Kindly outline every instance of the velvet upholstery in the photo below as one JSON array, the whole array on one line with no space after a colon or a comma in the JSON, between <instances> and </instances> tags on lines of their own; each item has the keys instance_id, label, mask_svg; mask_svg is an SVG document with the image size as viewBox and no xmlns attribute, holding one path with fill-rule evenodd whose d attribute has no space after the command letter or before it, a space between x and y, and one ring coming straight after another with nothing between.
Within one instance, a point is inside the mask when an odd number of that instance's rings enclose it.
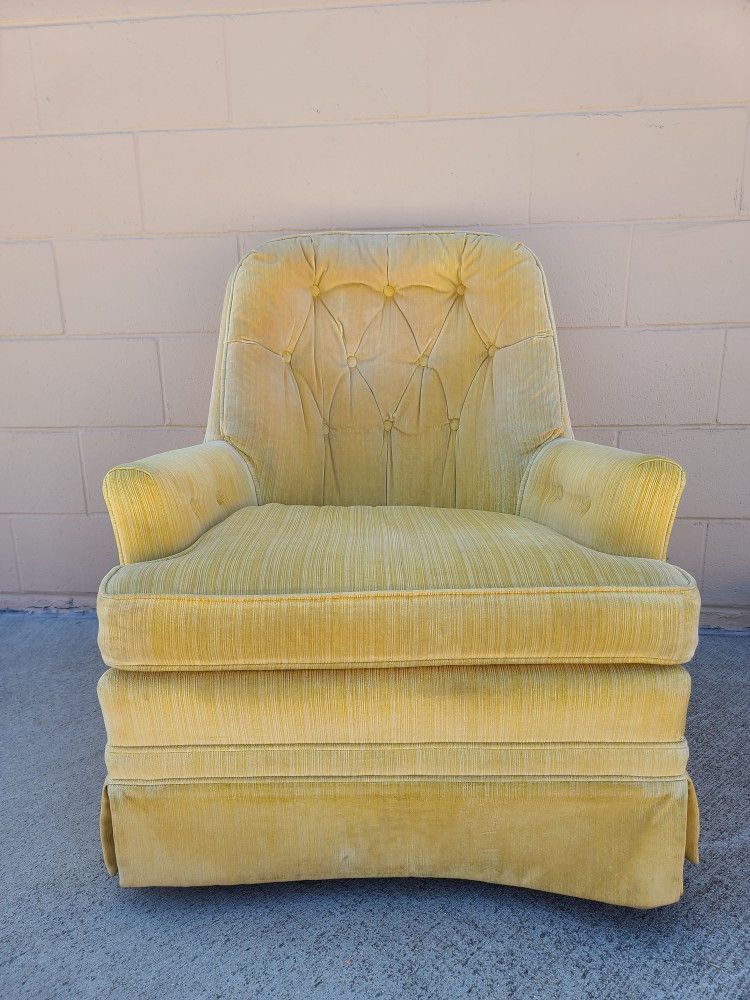
<instances>
[{"instance_id":1,"label":"velvet upholstery","mask_svg":"<svg viewBox=\"0 0 750 1000\"><path fill-rule=\"evenodd\" d=\"M116 568L102 583L99 604L101 649L107 664L125 669L269 668L281 663L296 666L377 666L514 662L682 663L695 649L698 601L694 580L681 570L658 560L610 555L587 548L542 525L517 516L481 511L410 507L317 507L268 504L243 508L207 532L187 550L167 558Z\"/></svg>"},{"instance_id":2,"label":"velvet upholstery","mask_svg":"<svg viewBox=\"0 0 750 1000\"><path fill-rule=\"evenodd\" d=\"M292 504L389 504L455 507L514 512L522 475L533 452L546 441L570 432L555 335L543 273L534 255L519 243L472 234L329 234L281 239L246 256L230 281L224 312L209 423L209 436L229 441L250 458L256 476L259 501Z\"/></svg>"},{"instance_id":3,"label":"velvet upholstery","mask_svg":"<svg viewBox=\"0 0 750 1000\"><path fill-rule=\"evenodd\" d=\"M121 559L99 588L99 642L108 669L98 687L109 741L101 826L105 861L124 885L180 885L370 875L431 875L508 882L635 906L655 906L680 898L684 856L697 860L698 805L688 776L684 725L690 681L682 665L695 651L700 600L693 578L663 560L685 476L674 461L572 440L545 277L535 257L517 242L470 233L330 234L280 239L246 256L230 279L224 306L205 444L114 468L103 486Z\"/></svg>"},{"instance_id":4,"label":"velvet upholstery","mask_svg":"<svg viewBox=\"0 0 750 1000\"><path fill-rule=\"evenodd\" d=\"M480 670L473 667L412 667L372 671L355 669L178 672L140 672L109 669L99 678L98 691L110 746L131 748L186 745L253 745L407 743L415 744L478 743L584 743L639 744L676 743L683 737L691 680L684 666L570 665L550 664L511 669L504 665L487 665Z\"/></svg>"}]
</instances>

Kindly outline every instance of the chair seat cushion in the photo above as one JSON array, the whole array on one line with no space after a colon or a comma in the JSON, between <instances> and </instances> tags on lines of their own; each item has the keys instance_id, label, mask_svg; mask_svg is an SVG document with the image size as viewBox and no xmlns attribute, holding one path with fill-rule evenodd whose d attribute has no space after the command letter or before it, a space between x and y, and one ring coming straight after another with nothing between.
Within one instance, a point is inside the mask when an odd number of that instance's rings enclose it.
<instances>
[{"instance_id":1,"label":"chair seat cushion","mask_svg":"<svg viewBox=\"0 0 750 1000\"><path fill-rule=\"evenodd\" d=\"M694 580L682 570L658 560L610 555L587 548L540 524L512 515L476 510L411 507L321 507L270 504L240 509L200 537L192 546L174 556L117 567L105 577L99 593L100 647L109 666L139 670L376 667L518 663L683 663L691 657L697 640L699 597Z\"/></svg>"}]
</instances>

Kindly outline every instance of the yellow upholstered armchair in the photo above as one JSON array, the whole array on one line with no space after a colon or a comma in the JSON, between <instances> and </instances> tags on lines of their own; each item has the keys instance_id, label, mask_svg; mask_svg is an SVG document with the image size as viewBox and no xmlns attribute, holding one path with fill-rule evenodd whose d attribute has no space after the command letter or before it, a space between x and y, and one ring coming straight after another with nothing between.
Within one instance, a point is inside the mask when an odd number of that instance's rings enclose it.
<instances>
[{"instance_id":1,"label":"yellow upholstered armchair","mask_svg":"<svg viewBox=\"0 0 750 1000\"><path fill-rule=\"evenodd\" d=\"M572 440L546 283L538 262L523 245L486 234L450 233L335 233L280 239L246 256L230 279L223 314L206 443L115 468L103 485L121 560L102 582L98 601L100 649L108 668L98 687L109 740L100 829L106 865L127 886L258 882L352 876L443 876L519 885L639 907L658 906L680 898L685 856L697 861L697 805L686 767L684 727L690 680L683 666L696 647L699 595L692 577L663 560L685 476L673 461Z\"/></svg>"}]
</instances>

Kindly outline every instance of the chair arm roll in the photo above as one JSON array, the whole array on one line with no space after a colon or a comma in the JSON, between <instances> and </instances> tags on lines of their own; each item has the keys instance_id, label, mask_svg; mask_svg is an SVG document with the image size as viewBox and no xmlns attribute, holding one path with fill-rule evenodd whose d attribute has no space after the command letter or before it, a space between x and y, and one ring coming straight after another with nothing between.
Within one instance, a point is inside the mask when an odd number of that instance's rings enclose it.
<instances>
[{"instance_id":1,"label":"chair arm roll","mask_svg":"<svg viewBox=\"0 0 750 1000\"><path fill-rule=\"evenodd\" d=\"M163 453L138 461L118 466L106 474L103 486L104 499L111 518L121 564L151 560L173 554L192 544L201 534L241 507L258 504L258 496L250 467L244 456L229 443L217 440Z\"/></svg>"},{"instance_id":2,"label":"chair arm roll","mask_svg":"<svg viewBox=\"0 0 750 1000\"><path fill-rule=\"evenodd\" d=\"M667 458L644 455L607 446L569 439L557 439L540 447L528 466L520 489L517 510L519 515L548 526L587 547L613 554L664 559L679 500L685 486L685 475L678 463Z\"/></svg>"}]
</instances>

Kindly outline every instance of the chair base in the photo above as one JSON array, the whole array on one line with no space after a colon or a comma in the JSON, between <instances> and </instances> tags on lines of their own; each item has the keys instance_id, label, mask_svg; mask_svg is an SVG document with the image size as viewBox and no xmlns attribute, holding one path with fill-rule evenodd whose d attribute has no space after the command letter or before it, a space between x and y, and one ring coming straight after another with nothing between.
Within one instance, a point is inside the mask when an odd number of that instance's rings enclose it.
<instances>
[{"instance_id":1,"label":"chair base","mask_svg":"<svg viewBox=\"0 0 750 1000\"><path fill-rule=\"evenodd\" d=\"M631 907L650 908L675 902L682 894L684 857L697 862L698 812L692 782L684 775L670 778L564 777L349 777L188 779L139 781L107 780L102 797L101 832L105 861L122 886L190 886L358 877L435 877L468 879L537 889Z\"/></svg>"}]
</instances>

